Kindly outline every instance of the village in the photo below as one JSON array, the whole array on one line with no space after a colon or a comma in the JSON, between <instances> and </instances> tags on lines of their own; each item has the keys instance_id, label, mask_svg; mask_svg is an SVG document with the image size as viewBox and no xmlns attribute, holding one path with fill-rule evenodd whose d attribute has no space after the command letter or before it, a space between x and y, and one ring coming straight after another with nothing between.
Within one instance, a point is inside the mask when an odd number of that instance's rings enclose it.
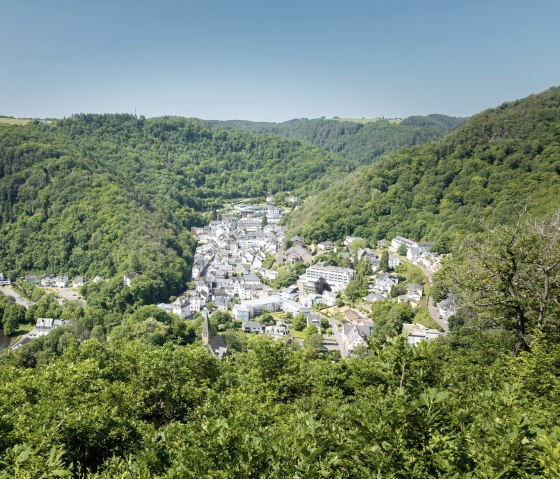
<instances>
[{"instance_id":1,"label":"village","mask_svg":"<svg viewBox=\"0 0 560 479\"><path fill-rule=\"evenodd\" d=\"M227 354L227 346L218 334L212 334L208 316L214 311L230 314L242 333L265 335L277 340L295 341L301 344L312 334L316 336L315 344L325 350L338 351L342 357L367 350L374 320L367 316L372 303L386 301L408 303L413 309L418 307L424 295L424 285L417 283L399 284L399 275L392 272L404 263L416 265L430 283L432 274L441 268L442 256L432 251L433 243L419 242L398 236L390 240L379 240L373 250L362 237L346 237L342 243L325 241L309 246L298 236L287 239L280 222L284 213L281 208L273 204L273 197L267 197L267 205L241 203L236 205L219 220L211 221L207 226L191 228L198 242L192 269L192 287L170 303L159 303L158 307L185 320L201 316L204 320L202 338L211 354L220 358ZM447 319L455 313L454 299L450 296L434 307L430 297L429 312L440 328L430 328L418 323L403 324L403 333L409 345L436 338L447 332ZM71 282L67 274L45 274L40 279L35 275L25 275L22 280L51 290L61 302L68 300L84 301L78 289L89 281L78 275ZM371 274L367 277L367 293L358 301L344 301L346 288L356 277L355 266L361 261L367 262ZM53 318L38 318L36 328L11 347L15 350L32 339L43 335L66 322ZM123 286L128 288L141 273L133 272L123 275ZM341 258L345 266L332 266L325 258ZM11 282L0 273L0 287L9 286ZM92 282L104 281L99 275ZM286 282L286 270L290 273Z\"/></svg>"},{"instance_id":2,"label":"village","mask_svg":"<svg viewBox=\"0 0 560 479\"><path fill-rule=\"evenodd\" d=\"M407 302L415 309L423 297L424 285L414 283L405 285L406 291L394 298L392 294L399 281L398 275L389 272L404 262L417 265L431 282L431 274L441 268L442 256L431 251L433 243L418 242L402 237L378 241L375 250L369 247L352 248L352 245L366 243L362 238L347 237L340 246L329 240L308 247L300 237L287 238L280 224L282 213L281 208L270 205L254 205L241 203L220 220L212 221L207 227L191 229L198 241L192 272L195 287L171 303L159 304L160 308L186 319L200 313L204 318L204 340L213 356L221 357L228 352L225 343L211 333L208 317L211 310L230 313L245 334L263 334L275 339L303 342L302 329L308 337L314 330L322 339L323 347L328 350L338 350L342 357L367 348L373 322L367 315L368 305L377 301ZM455 313L453 298L448 298L432 309L434 318L441 327L436 329L413 323L403 325L403 333L410 345L438 337L447 330L447 319ZM352 266L363 260L369 262L372 274L369 278L367 295L363 297L358 308L347 307L340 297L357 274ZM288 285L279 285L279 276L285 268L300 265L301 273ZM347 266L332 266L320 260L329 254L335 254L345 259ZM382 250L387 252L387 265L382 272ZM267 201L274 202L270 196Z\"/></svg>"}]
</instances>

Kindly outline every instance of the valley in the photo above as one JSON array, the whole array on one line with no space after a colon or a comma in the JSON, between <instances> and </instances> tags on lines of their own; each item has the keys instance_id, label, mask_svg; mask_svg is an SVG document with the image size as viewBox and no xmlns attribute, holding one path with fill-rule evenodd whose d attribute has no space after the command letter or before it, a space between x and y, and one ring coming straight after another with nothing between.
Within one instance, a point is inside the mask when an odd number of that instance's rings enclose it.
<instances>
[{"instance_id":1,"label":"valley","mask_svg":"<svg viewBox=\"0 0 560 479\"><path fill-rule=\"evenodd\" d=\"M0 337L0 477L72 477L278 477L554 477L558 454L559 343L560 197L560 88L553 89L488 110L466 120L438 115L410 117L401 121L349 122L340 119L294 120L285 123L219 122L180 118L81 114L48 123L0 124L0 317L5 334Z\"/></svg>"}]
</instances>

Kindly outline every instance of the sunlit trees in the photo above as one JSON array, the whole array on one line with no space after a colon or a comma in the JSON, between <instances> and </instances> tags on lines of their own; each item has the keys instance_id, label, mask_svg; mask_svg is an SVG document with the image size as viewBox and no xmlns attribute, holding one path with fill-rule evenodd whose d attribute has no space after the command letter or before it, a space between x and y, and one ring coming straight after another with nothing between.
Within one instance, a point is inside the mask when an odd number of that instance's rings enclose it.
<instances>
[{"instance_id":1,"label":"sunlit trees","mask_svg":"<svg viewBox=\"0 0 560 479\"><path fill-rule=\"evenodd\" d=\"M557 331L560 324L560 220L560 210L551 217L541 221L534 221L521 211L513 225L502 225L473 238L464 245L453 273L461 294L462 304L473 312L474 322L483 327L502 327L515 333L517 341L513 354L530 347L531 338L535 334Z\"/></svg>"}]
</instances>

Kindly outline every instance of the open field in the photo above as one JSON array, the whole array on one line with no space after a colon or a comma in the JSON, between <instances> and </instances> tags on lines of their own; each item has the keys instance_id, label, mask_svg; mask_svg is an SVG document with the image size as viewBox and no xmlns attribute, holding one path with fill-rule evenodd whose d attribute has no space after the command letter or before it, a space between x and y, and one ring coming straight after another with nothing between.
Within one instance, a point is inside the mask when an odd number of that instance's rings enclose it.
<instances>
[{"instance_id":1,"label":"open field","mask_svg":"<svg viewBox=\"0 0 560 479\"><path fill-rule=\"evenodd\" d=\"M381 118L347 118L333 117L332 119L334 120L341 121L359 123L364 124L377 122L382 120L386 120L390 122L388 123L394 124L398 124L403 120L400 118L385 118L387 119Z\"/></svg>"},{"instance_id":2,"label":"open field","mask_svg":"<svg viewBox=\"0 0 560 479\"><path fill-rule=\"evenodd\" d=\"M0 117L0 124L22 125L28 124L31 120L30 119L14 118Z\"/></svg>"}]
</instances>

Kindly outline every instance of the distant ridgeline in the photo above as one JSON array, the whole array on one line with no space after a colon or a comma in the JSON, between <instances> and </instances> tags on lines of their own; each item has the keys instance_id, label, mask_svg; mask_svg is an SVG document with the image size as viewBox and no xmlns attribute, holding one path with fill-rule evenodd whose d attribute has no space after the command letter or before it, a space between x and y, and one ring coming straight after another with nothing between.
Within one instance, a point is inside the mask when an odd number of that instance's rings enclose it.
<instances>
[{"instance_id":1,"label":"distant ridgeline","mask_svg":"<svg viewBox=\"0 0 560 479\"><path fill-rule=\"evenodd\" d=\"M273 134L311 143L324 149L338 154L361 164L369 164L374 160L382 155L404 147L419 145L439 138L448 133L463 123L465 119L433 114L426 116L415 116L407 118L396 124L386 120L381 120L369 122L355 122L332 119L295 119L281 123L252 122L239 120L209 122L219 127L226 129L239 129L261 134Z\"/></svg>"},{"instance_id":2,"label":"distant ridgeline","mask_svg":"<svg viewBox=\"0 0 560 479\"><path fill-rule=\"evenodd\" d=\"M439 141L416 147L401 150L347 176L317 195L307 199L300 209L290 216L289 235L297 233L309 241L342 239L345 235L361 236L372 240L401 235L420 240L447 241L480 227L480 218L490 223L507 222L516 205L529 204L530 214L537 216L548 213L558 207L560 199L560 88L556 88L482 112Z\"/></svg>"},{"instance_id":3,"label":"distant ridgeline","mask_svg":"<svg viewBox=\"0 0 560 479\"><path fill-rule=\"evenodd\" d=\"M310 145L272 135L266 136L240 131L222 131L200 120L170 117L147 119L126 115L89 115L79 115L47 125L36 122L21 126L0 124L0 271L14 279L26 272L51 272L92 277L116 278L129 271L143 271L142 281L152 280L153 298L166 299L183 288L188 277L194 244L189 228L207 222L207 213L232 198L265 196L277 192L293 192L301 198L316 188L323 188L335 177L355 169L357 163Z\"/></svg>"}]
</instances>

